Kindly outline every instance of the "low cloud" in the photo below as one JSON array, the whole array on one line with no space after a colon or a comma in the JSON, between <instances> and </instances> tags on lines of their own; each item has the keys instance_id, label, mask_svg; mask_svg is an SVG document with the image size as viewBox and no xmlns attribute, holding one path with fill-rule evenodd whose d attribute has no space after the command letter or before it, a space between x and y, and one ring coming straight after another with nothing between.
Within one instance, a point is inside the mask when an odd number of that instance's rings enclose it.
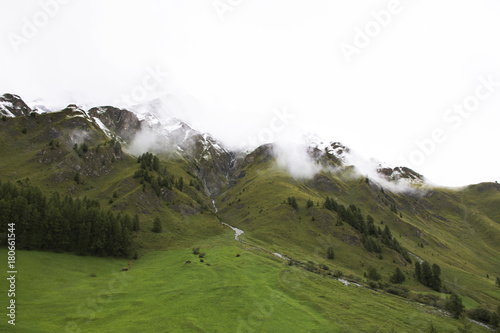
<instances>
[{"instance_id":1,"label":"low cloud","mask_svg":"<svg viewBox=\"0 0 500 333\"><path fill-rule=\"evenodd\" d=\"M305 144L289 143L275 143L276 151L276 157L278 165L283 168L286 169L289 174L294 177L304 179L309 179L321 171L321 167L311 158L307 152L307 148Z\"/></svg>"},{"instance_id":2,"label":"low cloud","mask_svg":"<svg viewBox=\"0 0 500 333\"><path fill-rule=\"evenodd\" d=\"M431 187L427 182L423 183L414 182L407 178L402 178L391 180L387 179L384 175L377 171L381 168L389 168L394 169L394 167L384 164L372 158L368 160L350 148L350 152L346 156L346 165L350 165L354 166L356 172L357 178L362 177L368 177L370 181L385 189L395 193L423 193Z\"/></svg>"},{"instance_id":3,"label":"low cloud","mask_svg":"<svg viewBox=\"0 0 500 333\"><path fill-rule=\"evenodd\" d=\"M309 179L321 171L321 168L308 153L308 146L302 134L292 126L291 126L278 135L276 142L274 142L277 165L283 168L293 177L304 179Z\"/></svg>"},{"instance_id":4,"label":"low cloud","mask_svg":"<svg viewBox=\"0 0 500 333\"><path fill-rule=\"evenodd\" d=\"M166 143L167 138L151 128L144 126L144 128L136 134L134 138L127 149L128 152L135 156L138 156L146 152L163 153L171 151L171 145Z\"/></svg>"},{"instance_id":5,"label":"low cloud","mask_svg":"<svg viewBox=\"0 0 500 333\"><path fill-rule=\"evenodd\" d=\"M372 183L391 192L398 193L424 194L428 190L433 187L424 179L425 183L401 177L401 178L389 179L383 174L378 171L381 168L395 168L384 164L374 159L367 159L351 149L345 151L342 155L344 166L335 167L323 165L320 165L316 159L312 157L308 151L310 147L303 135L300 135L296 132L290 132L282 136L274 143L276 159L278 166L284 169L293 177L304 179L308 179L312 178L317 174L323 171L332 173L342 177L346 177L345 167L353 166L353 172L347 173L353 179L358 179L362 177L368 177Z\"/></svg>"},{"instance_id":6,"label":"low cloud","mask_svg":"<svg viewBox=\"0 0 500 333\"><path fill-rule=\"evenodd\" d=\"M70 135L70 139L72 143L80 145L84 143L86 140L90 139L90 137L88 133L86 131L78 129L79 130L74 130Z\"/></svg>"}]
</instances>

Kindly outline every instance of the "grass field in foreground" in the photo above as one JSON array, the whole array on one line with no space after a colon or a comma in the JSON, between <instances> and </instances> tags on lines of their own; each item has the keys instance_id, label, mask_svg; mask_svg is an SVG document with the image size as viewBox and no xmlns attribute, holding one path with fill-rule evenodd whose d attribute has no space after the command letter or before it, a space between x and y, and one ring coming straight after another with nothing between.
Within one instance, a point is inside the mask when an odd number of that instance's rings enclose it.
<instances>
[{"instance_id":1,"label":"grass field in foreground","mask_svg":"<svg viewBox=\"0 0 500 333\"><path fill-rule=\"evenodd\" d=\"M398 332L423 332L432 319L440 332L454 332L459 325L457 321L434 314L434 310L399 298L352 285L347 287L335 280L307 272L300 268L287 266L282 260L238 243L231 237L216 237L201 245L206 255L204 264L188 249L151 252L135 261L129 272L121 272L121 268L128 265L128 260L121 259L85 257L63 254L29 251L17 251L16 309L17 313L15 330L8 324L5 315L0 325L0 331L33 332L301 332L390 332L393 327ZM8 304L7 295L3 292L1 304ZM0 257L7 258L6 249L0 249ZM7 290L7 280L3 279L2 290ZM479 327L475 327L475 332L487 332Z\"/></svg>"}]
</instances>

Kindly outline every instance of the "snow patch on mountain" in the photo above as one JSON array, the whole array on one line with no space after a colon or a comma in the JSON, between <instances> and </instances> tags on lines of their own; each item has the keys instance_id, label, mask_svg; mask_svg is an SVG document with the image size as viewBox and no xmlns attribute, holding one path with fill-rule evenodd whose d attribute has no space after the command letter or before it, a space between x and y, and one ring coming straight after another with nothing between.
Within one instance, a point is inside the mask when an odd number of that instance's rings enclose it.
<instances>
[{"instance_id":1,"label":"snow patch on mountain","mask_svg":"<svg viewBox=\"0 0 500 333\"><path fill-rule=\"evenodd\" d=\"M112 138L113 137L113 133L105 126L99 118L95 117L92 118L92 119L106 135L110 138Z\"/></svg>"},{"instance_id":2,"label":"snow patch on mountain","mask_svg":"<svg viewBox=\"0 0 500 333\"><path fill-rule=\"evenodd\" d=\"M100 119L96 117L92 117L89 113L89 112L78 106L73 104L66 106L66 109L72 112L72 114L67 118L81 118L85 119L98 126L101 130L107 137L111 139L115 138L115 136L112 131L109 130ZM106 111L102 108L98 108L100 112L104 113Z\"/></svg>"},{"instance_id":3,"label":"snow patch on mountain","mask_svg":"<svg viewBox=\"0 0 500 333\"><path fill-rule=\"evenodd\" d=\"M0 113L2 116L11 117L15 117L15 116L10 110L9 112L9 108L11 109L13 108L13 104L11 102L5 101L0 101Z\"/></svg>"},{"instance_id":4,"label":"snow patch on mountain","mask_svg":"<svg viewBox=\"0 0 500 333\"><path fill-rule=\"evenodd\" d=\"M349 148L345 146L339 142L328 142L324 140L314 133L310 133L305 136L305 140L308 144L308 148L314 149L320 152L320 157L324 154L328 154L335 157L340 161L345 164L347 163L347 159L349 152Z\"/></svg>"}]
</instances>

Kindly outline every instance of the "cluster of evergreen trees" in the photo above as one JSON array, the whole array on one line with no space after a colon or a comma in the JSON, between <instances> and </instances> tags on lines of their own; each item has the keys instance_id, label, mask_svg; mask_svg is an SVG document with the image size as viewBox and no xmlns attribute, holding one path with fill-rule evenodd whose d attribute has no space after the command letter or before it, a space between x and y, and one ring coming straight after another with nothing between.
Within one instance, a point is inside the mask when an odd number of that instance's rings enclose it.
<instances>
[{"instance_id":1,"label":"cluster of evergreen trees","mask_svg":"<svg viewBox=\"0 0 500 333\"><path fill-rule=\"evenodd\" d=\"M137 215L132 219L129 215L115 214L108 210L101 209L98 201L86 199L74 199L69 196L62 197L56 192L49 197L44 196L39 188L23 182L19 186L11 183L0 183L0 226L6 231L8 223L15 223L17 248L22 249L47 250L75 252L82 255L115 256L126 256L130 247L133 233L139 230L139 220Z\"/></svg>"},{"instance_id":2,"label":"cluster of evergreen trees","mask_svg":"<svg viewBox=\"0 0 500 333\"><path fill-rule=\"evenodd\" d=\"M432 269L429 263L424 261L421 265L417 260L415 263L415 274L418 281L424 285L429 287L440 292L442 284L440 276L441 274L441 268L436 264L432 264Z\"/></svg>"},{"instance_id":3,"label":"cluster of evergreen trees","mask_svg":"<svg viewBox=\"0 0 500 333\"><path fill-rule=\"evenodd\" d=\"M288 197L287 200L288 205L292 206L295 210L298 210L298 205L295 197L291 196L293 197Z\"/></svg>"},{"instance_id":4,"label":"cluster of evergreen trees","mask_svg":"<svg viewBox=\"0 0 500 333\"><path fill-rule=\"evenodd\" d=\"M160 196L162 187L164 187L170 190L174 187L178 189L179 191L183 191L184 185L183 176L176 180L174 176L168 174L165 167L161 173L160 170L160 162L158 157L151 153L147 152L138 157L137 162L141 165L139 170L134 173L134 178L140 178L143 185L144 191L146 183L150 183L151 187L157 196ZM158 174L155 178L154 171Z\"/></svg>"},{"instance_id":5,"label":"cluster of evergreen trees","mask_svg":"<svg viewBox=\"0 0 500 333\"><path fill-rule=\"evenodd\" d=\"M365 220L360 208L353 204L350 204L347 210L344 205L338 203L332 198L327 197L324 203L323 207L329 210L337 212L340 222L346 222L362 234L362 241L366 249L370 252L381 253L382 251L382 244L394 250L402 255L407 262L411 263L412 261L408 253L399 243L395 237L393 237L389 227L386 225L383 232L380 227L376 227L373 217L371 215L367 215Z\"/></svg>"},{"instance_id":6,"label":"cluster of evergreen trees","mask_svg":"<svg viewBox=\"0 0 500 333\"><path fill-rule=\"evenodd\" d=\"M86 155L89 151L93 151L99 153L103 144L99 143L96 147L92 148L85 142L80 145L74 143L73 149L78 155L81 158ZM114 139L106 141L104 145L112 148L115 155L122 155L122 146L120 142ZM53 150L60 147L59 141L51 140L49 144L51 150ZM114 156L112 161L115 162Z\"/></svg>"},{"instance_id":7,"label":"cluster of evergreen trees","mask_svg":"<svg viewBox=\"0 0 500 333\"><path fill-rule=\"evenodd\" d=\"M141 168L145 170L149 168L151 172L152 170L159 172L160 165L160 161L158 157L153 154L149 152L147 152L138 157L138 158L137 162L141 164Z\"/></svg>"}]
</instances>

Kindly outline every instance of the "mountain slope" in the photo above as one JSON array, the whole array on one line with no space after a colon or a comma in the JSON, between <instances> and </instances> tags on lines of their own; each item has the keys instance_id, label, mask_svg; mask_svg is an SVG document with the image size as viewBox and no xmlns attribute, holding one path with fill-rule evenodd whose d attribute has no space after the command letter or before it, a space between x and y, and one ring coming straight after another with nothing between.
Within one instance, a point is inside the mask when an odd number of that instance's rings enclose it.
<instances>
[{"instance_id":1,"label":"mountain slope","mask_svg":"<svg viewBox=\"0 0 500 333\"><path fill-rule=\"evenodd\" d=\"M31 112L19 97L4 95L11 105L6 107L10 114L0 120L0 181L18 181L20 187L27 180L47 193L55 191L75 197L97 199L101 205L117 212L139 214L142 228L135 237L129 253L149 256L155 250L189 251L190 247L204 246L220 252L220 246L233 246L253 254L251 259L278 274L283 271L299 273L306 292L286 289L287 304L304 301L314 315L318 329L325 328L337 319L329 311L341 311L333 302L340 294L328 294L325 299L307 293L325 293L319 280L324 279L339 293L332 277L342 274L350 280L381 290L392 288L388 281L396 268L401 268L406 279L402 286L408 289L408 298L442 306L446 295L423 285L415 277L414 261L408 251L427 262L441 266L443 290L460 293L469 309L479 305L493 311L500 302L500 289L493 284L500 271L500 185L491 183L477 184L458 190L429 187L423 176L405 167L387 167L375 161L369 163L375 173L361 177L350 149L340 143L310 144L307 152L320 171L310 179L293 178L278 162L279 151L272 144L260 146L248 154L229 151L209 135L200 133L181 121L171 117L165 117L150 108L134 112L109 106L93 108L87 111L71 105L61 111L41 114ZM145 166L138 158L148 150L152 151L160 158L158 167ZM356 220L350 222L341 211L327 208L327 198L355 213ZM375 285L365 275L370 267L376 268L382 277L382 282ZM234 236L221 222L243 230L242 242L234 244ZM367 235L382 246L379 252L367 251ZM384 324L381 319L371 316L365 329L372 330ZM165 232L155 234L151 229L156 216L160 218ZM383 294L385 304L405 304L406 300L402 300ZM269 263L274 252L291 259L288 268L276 257ZM375 234L368 234L368 214L374 219ZM383 243L386 225L392 234L390 246ZM344 301L356 302L356 292L350 291ZM335 251L335 260L326 258L329 246ZM177 265L184 259L179 261L170 256L168 262ZM230 259L225 257L217 264L226 265ZM204 330L209 323L202 321L197 323ZM212 198L219 210L213 215ZM401 327L408 327L396 314ZM175 267L170 274L182 274ZM370 305L365 303L362 308L368 312ZM393 246L392 236L401 247ZM273 277L265 283L278 283ZM375 313L385 306L379 303ZM245 300L256 300L244 294Z\"/></svg>"},{"instance_id":2,"label":"mountain slope","mask_svg":"<svg viewBox=\"0 0 500 333\"><path fill-rule=\"evenodd\" d=\"M368 266L376 266L387 279L397 265L406 273L407 284L418 290L426 290L414 279L414 267L393 250L383 249L381 261L376 253L370 253L362 246L362 235L347 224L338 225L339 215L322 207L327 196L333 197L340 204L347 206L354 204L360 207L364 214L373 216L377 225L383 229L387 224L401 245L424 260L439 264L443 271L443 282L445 286L493 309L499 300L498 289L494 284L494 278L500 274L500 224L498 219L491 220L497 216L500 205L497 184L482 184L458 191L437 188L416 190L408 193L397 193L386 190L364 177L352 179L352 169L346 168L336 172L324 171L309 180L294 179L277 165L268 148L255 151L246 158L253 162L243 166L239 173L242 177L235 181L235 186L218 198L219 214L222 220L245 231L243 238L251 242L268 246L270 250L298 260L326 263L325 255L329 245L335 249L337 264L361 279ZM472 201L470 192L477 187L483 190L483 200L491 205L483 213L480 201ZM298 204L298 211L286 203L288 197L295 197ZM312 207L306 208L307 200L314 202Z\"/></svg>"}]
</instances>

